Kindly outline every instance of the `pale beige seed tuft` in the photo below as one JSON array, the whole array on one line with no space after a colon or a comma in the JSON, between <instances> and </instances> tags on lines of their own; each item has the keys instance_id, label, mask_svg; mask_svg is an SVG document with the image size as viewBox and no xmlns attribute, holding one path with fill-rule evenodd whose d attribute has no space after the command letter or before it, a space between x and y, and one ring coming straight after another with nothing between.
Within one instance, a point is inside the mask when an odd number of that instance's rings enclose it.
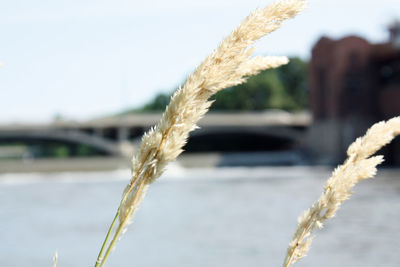
<instances>
[{"instance_id":1,"label":"pale beige seed tuft","mask_svg":"<svg viewBox=\"0 0 400 267\"><path fill-rule=\"evenodd\" d=\"M207 99L222 89L243 83L247 77L258 73L264 69L275 68L288 63L288 59L284 57L252 57L254 51L253 44L257 40L280 27L283 21L293 17L305 8L305 2L301 0L288 0L275 3L263 9L254 10L220 45L212 54L208 56L188 78L184 86L175 92L160 121L154 128L144 135L138 154L133 158L132 179L126 190L127 196L121 203L120 223L125 224L129 220L141 198L131 196L139 193L143 195L144 191L135 189L142 183L147 184L151 183L162 174L167 163L175 159L181 153L190 132L197 128L196 124L208 110L212 102Z\"/></svg>"},{"instance_id":2,"label":"pale beige seed tuft","mask_svg":"<svg viewBox=\"0 0 400 267\"><path fill-rule=\"evenodd\" d=\"M325 185L325 190L316 203L313 204L311 208L302 213L298 220L298 225L292 240L290 242L284 264L287 267L298 261L306 255L310 247L312 238L311 234L315 229L322 228L325 221L330 218L334 217L341 204L351 196L353 187L359 182L365 179L373 177L377 171L376 166L383 162L383 156L371 156L382 147L392 141L396 136L400 134L400 117L396 117L385 122L380 122L375 124L366 132L365 136L359 138L353 143L349 147L347 152L348 158L343 165L338 166L333 172L331 177L327 181Z\"/></svg>"},{"instance_id":3,"label":"pale beige seed tuft","mask_svg":"<svg viewBox=\"0 0 400 267\"><path fill-rule=\"evenodd\" d=\"M139 150L132 160L132 177L125 190L115 218L110 227L110 234L118 217L119 223L106 250L104 250L109 237L108 233L99 254L97 266L102 267L110 254L120 236L131 220L134 213L141 201L149 184L153 182L162 175L167 164L177 158L182 151L190 132L197 128L196 124L208 110L212 103L209 98L222 89L243 83L248 77L268 68L274 68L289 62L286 57L252 57L255 50L252 46L258 39L280 27L284 21L297 15L305 6L305 0L285 0L275 3L265 8L256 10L249 15L232 33L223 40L217 49L202 62L188 78L183 86L174 93L159 123L144 135Z\"/></svg>"}]
</instances>

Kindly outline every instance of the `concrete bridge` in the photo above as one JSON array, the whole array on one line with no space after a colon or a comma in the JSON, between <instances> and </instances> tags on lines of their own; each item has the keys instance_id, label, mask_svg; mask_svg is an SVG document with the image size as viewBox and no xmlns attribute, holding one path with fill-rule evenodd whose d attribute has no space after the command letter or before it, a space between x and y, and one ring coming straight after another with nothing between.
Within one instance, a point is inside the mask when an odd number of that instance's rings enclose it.
<instances>
[{"instance_id":1,"label":"concrete bridge","mask_svg":"<svg viewBox=\"0 0 400 267\"><path fill-rule=\"evenodd\" d=\"M232 149L236 151L247 150L277 150L296 146L303 142L305 137L305 131L311 123L310 113L291 113L274 110L270 111L245 113L209 113L198 124L200 128L192 133L186 150L193 151L221 151ZM12 142L17 143L30 144L38 141L45 142L56 142L66 144L72 147L83 145L93 148L100 154L117 156L126 155L131 155L132 151L137 147L144 132L159 121L162 113L148 113L146 114L136 114L95 119L81 122L67 121L56 121L49 124L20 124L0 125L0 145Z\"/></svg>"}]
</instances>

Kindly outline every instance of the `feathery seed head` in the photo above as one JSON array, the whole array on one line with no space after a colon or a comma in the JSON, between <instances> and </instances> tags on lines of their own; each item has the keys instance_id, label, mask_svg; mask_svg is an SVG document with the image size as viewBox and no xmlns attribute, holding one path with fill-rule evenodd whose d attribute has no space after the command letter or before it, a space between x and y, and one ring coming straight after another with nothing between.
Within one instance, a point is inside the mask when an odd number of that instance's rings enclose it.
<instances>
[{"instance_id":1,"label":"feathery seed head","mask_svg":"<svg viewBox=\"0 0 400 267\"><path fill-rule=\"evenodd\" d=\"M355 142L349 146L348 153L348 158L345 163L334 170L331 177L326 182L323 193L315 204L301 215L298 220L298 225L292 240L289 244L287 255L285 259L285 267L289 266L300 259L305 256L311 243L310 234L314 229L321 228L326 220L334 217L341 204L351 196L353 187L360 181L373 177L376 173L376 166L383 162L383 156L371 156L383 146L391 142L393 138L400 133L400 117L396 117L386 122L380 122L373 125L363 137L357 138Z\"/></svg>"},{"instance_id":2,"label":"feathery seed head","mask_svg":"<svg viewBox=\"0 0 400 267\"><path fill-rule=\"evenodd\" d=\"M247 17L229 36L224 39L216 50L204 60L188 78L183 87L179 88L173 95L159 123L143 136L141 145L137 155L133 158L132 179L129 185L152 182L161 175L167 163L173 160L182 152L182 148L185 144L190 131L197 129L196 124L208 110L212 102L208 100L212 95L224 88L230 87L244 82L248 76L254 75L267 68L274 68L288 63L288 59L284 57L257 57L251 58L255 49L251 46L256 40L280 27L283 21L297 15L305 6L305 2L301 0L285 0L273 4L263 9L256 10ZM130 196L123 200L123 208L128 208L136 197ZM131 188L128 192L129 195L139 194L138 191ZM121 221L130 216L121 216Z\"/></svg>"}]
</instances>

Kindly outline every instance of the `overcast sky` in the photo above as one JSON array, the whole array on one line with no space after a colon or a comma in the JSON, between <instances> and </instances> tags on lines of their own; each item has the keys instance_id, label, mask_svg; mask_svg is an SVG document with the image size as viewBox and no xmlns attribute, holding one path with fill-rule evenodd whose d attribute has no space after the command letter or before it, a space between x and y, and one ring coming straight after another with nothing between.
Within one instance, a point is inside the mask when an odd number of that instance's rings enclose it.
<instances>
[{"instance_id":1,"label":"overcast sky","mask_svg":"<svg viewBox=\"0 0 400 267\"><path fill-rule=\"evenodd\" d=\"M69 119L82 120L139 106L148 101L158 92L169 92L183 81L202 59L212 51L221 39L225 36L253 9L267 5L272 0L210 0L194 1L172 0L149 0L145 1L127 0L13 0L0 3L0 61L4 65L0 70L0 124L11 122L49 122L57 113ZM295 19L287 22L284 27L257 43L257 53L267 55L283 55L309 57L311 46L323 35L339 38L349 34L356 34L374 42L381 42L387 39L386 25L400 16L400 0L310 0L307 10Z\"/></svg>"}]
</instances>

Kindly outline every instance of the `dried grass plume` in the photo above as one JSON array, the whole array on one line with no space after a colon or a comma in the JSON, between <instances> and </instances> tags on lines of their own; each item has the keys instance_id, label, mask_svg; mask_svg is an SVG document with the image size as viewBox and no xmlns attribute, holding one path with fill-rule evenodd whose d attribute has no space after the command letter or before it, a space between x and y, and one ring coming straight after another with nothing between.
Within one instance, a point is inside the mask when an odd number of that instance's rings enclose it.
<instances>
[{"instance_id":1,"label":"dried grass plume","mask_svg":"<svg viewBox=\"0 0 400 267\"><path fill-rule=\"evenodd\" d=\"M120 216L121 223L131 216L135 206L135 199L141 199L135 196L139 191L143 191L147 185L151 183L162 174L167 163L175 159L181 153L190 132L197 128L196 124L199 120L208 110L212 102L207 99L222 89L236 85L244 82L248 76L256 74L265 69L278 67L289 62L286 57L251 57L255 49L251 45L257 40L280 27L283 21L293 17L304 8L305 2L301 0L288 0L275 3L263 9L257 10L252 13L229 35L211 55L207 57L187 80L184 86L175 92L159 123L143 136L141 145L138 154L133 158L132 179L126 190L128 194L127 201L123 201Z\"/></svg>"},{"instance_id":2,"label":"dried grass plume","mask_svg":"<svg viewBox=\"0 0 400 267\"><path fill-rule=\"evenodd\" d=\"M184 86L175 92L159 123L143 136L141 145L137 155L132 158L132 177L124 192L119 209L107 235L95 266L103 266L105 261L120 235L130 221L138 205L141 201L149 184L155 181L163 172L168 162L173 161L181 153L190 132L197 128L196 123L208 110L212 103L209 98L222 89L245 82L246 78L268 68L274 68L288 63L288 59L284 57L252 57L254 50L252 46L256 40L277 29L281 26L282 22L295 16L305 7L305 0L285 0L271 4L265 8L255 10L228 36L224 39L216 50L204 60L188 78ZM103 251L118 217L119 223L116 230L103 258Z\"/></svg>"},{"instance_id":3,"label":"dried grass plume","mask_svg":"<svg viewBox=\"0 0 400 267\"><path fill-rule=\"evenodd\" d=\"M326 181L324 192L316 202L298 218L298 225L292 240L290 242L284 264L285 267L289 266L296 262L305 256L309 249L312 241L311 232L318 228L322 228L325 221L334 217L341 204L351 196L354 185L362 180L373 177L376 173L376 166L383 161L383 156L371 156L385 145L391 142L396 136L400 134L400 117L395 117L386 122L382 121L373 125L364 136L359 138L349 146L347 153L348 157L344 164L336 168L329 179Z\"/></svg>"}]
</instances>

